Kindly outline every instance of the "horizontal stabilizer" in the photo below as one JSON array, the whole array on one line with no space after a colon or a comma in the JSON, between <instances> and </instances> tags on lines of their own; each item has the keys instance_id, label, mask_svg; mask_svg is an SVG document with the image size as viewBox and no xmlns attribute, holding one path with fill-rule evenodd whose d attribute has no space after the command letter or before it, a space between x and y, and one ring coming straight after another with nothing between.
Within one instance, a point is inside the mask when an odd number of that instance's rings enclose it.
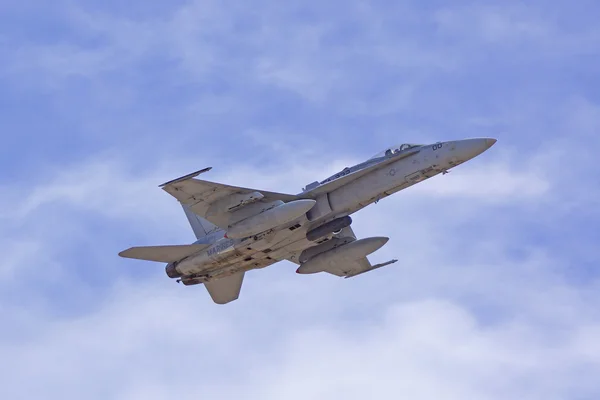
<instances>
[{"instance_id":1,"label":"horizontal stabilizer","mask_svg":"<svg viewBox=\"0 0 600 400\"><path fill-rule=\"evenodd\" d=\"M188 256L198 252L210 246L209 244L190 244L186 245L174 245L152 246L143 246L130 248L119 253L121 257L152 261L169 263L178 261Z\"/></svg>"}]
</instances>

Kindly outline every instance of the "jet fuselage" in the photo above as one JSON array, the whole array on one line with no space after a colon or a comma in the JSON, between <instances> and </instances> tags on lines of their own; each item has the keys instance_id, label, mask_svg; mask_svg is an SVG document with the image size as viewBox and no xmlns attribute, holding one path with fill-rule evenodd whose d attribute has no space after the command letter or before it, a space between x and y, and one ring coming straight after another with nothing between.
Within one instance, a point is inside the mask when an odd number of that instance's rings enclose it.
<instances>
[{"instance_id":1,"label":"jet fuselage","mask_svg":"<svg viewBox=\"0 0 600 400\"><path fill-rule=\"evenodd\" d=\"M213 235L212 245L200 252L175 263L170 263L167 267L167 275L172 278L181 277L184 284L193 284L204 283L250 269L263 268L284 259L297 261L302 250L332 238L336 233L333 221L340 220L381 199L453 168L477 156L493 145L497 140L486 138L478 138L452 141L394 149L351 168L347 168L335 175L297 195L297 199L312 199L317 203L306 213L285 225L243 238L227 238L225 229ZM351 178L354 173L357 177L336 187L335 181ZM317 229L329 223L333 227L330 232ZM320 186L323 192L315 195ZM308 231L318 233L313 235L307 235ZM370 169L365 174L359 173Z\"/></svg>"}]
</instances>

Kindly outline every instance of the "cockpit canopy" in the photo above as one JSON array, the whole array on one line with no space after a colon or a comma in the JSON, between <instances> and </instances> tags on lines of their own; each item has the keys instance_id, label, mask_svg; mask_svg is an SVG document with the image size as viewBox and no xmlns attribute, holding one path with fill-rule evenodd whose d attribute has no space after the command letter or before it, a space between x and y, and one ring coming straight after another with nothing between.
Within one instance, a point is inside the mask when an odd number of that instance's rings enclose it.
<instances>
[{"instance_id":1,"label":"cockpit canopy","mask_svg":"<svg viewBox=\"0 0 600 400\"><path fill-rule=\"evenodd\" d=\"M420 144L403 144L398 146L394 146L383 151L379 153L372 157L370 158L372 159L377 158L384 157L404 151L414 147L418 147L423 145Z\"/></svg>"}]
</instances>

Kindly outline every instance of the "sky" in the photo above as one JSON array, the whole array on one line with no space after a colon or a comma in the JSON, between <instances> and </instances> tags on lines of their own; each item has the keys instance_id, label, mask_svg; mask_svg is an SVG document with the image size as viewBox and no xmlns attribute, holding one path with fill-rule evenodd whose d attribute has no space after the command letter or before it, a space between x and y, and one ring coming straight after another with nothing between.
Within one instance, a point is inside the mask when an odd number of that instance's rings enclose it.
<instances>
[{"instance_id":1,"label":"sky","mask_svg":"<svg viewBox=\"0 0 600 400\"><path fill-rule=\"evenodd\" d=\"M0 397L8 399L368 399L596 399L600 397L600 231L600 170L593 155L600 144L600 27L597 23L598 1L388 1L378 0L286 1L66 1L41 2L4 0L0 4L0 247ZM391 196L352 216L357 237L386 236L391 240L369 258L375 263L398 257L396 264L347 280L324 274L300 276L289 261L247 273L239 300L223 306L214 304L202 286L184 287L167 278L162 264L122 259L116 253L131 246L190 243L195 238L178 203L157 187L162 182L211 165L205 179L289 194L396 144L437 142L472 137L493 137L499 140L489 151L451 171Z\"/></svg>"}]
</instances>

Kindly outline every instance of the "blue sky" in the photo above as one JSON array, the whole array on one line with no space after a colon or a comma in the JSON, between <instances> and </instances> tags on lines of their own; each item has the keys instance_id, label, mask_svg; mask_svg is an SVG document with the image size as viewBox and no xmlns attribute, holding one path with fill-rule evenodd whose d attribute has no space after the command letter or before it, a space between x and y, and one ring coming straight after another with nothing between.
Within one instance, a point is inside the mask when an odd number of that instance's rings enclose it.
<instances>
[{"instance_id":1,"label":"blue sky","mask_svg":"<svg viewBox=\"0 0 600 400\"><path fill-rule=\"evenodd\" d=\"M600 394L599 227L600 172L593 155L600 142L600 35L598 2L436 1L257 2L207 1L54 2L45 4L8 0L0 4L0 168L0 248L4 256L0 266L0 395L4 398L165 399L169 398L326 399L336 398L491 399L596 399ZM205 166L214 167L206 179L291 193L395 144L475 137L497 137L498 143L489 151L445 176L437 177L379 202L355 215L353 227L359 236L384 235L392 239L370 259L376 262L399 257L397 264L347 281L324 275L299 276L287 261L247 275L240 299L224 307L214 305L202 287L183 287L165 277L163 265L120 259L116 253L132 245L186 243L194 238L177 203L156 185Z\"/></svg>"}]
</instances>

